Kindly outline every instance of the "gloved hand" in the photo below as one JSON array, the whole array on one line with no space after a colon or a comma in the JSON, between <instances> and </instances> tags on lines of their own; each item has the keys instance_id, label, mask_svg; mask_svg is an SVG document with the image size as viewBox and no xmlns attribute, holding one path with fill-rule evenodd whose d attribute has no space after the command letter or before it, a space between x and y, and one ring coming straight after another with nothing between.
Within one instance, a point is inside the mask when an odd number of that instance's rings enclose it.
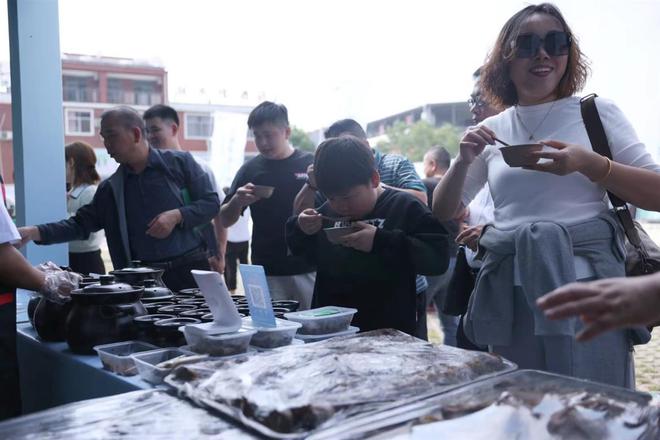
<instances>
[{"instance_id":1,"label":"gloved hand","mask_svg":"<svg viewBox=\"0 0 660 440\"><path fill-rule=\"evenodd\" d=\"M55 263L47 262L36 267L45 274L45 281L43 286L39 293L49 300L58 303L63 303L69 301L71 291L77 289L80 281L82 280L82 276L78 273L65 271L61 269Z\"/></svg>"}]
</instances>

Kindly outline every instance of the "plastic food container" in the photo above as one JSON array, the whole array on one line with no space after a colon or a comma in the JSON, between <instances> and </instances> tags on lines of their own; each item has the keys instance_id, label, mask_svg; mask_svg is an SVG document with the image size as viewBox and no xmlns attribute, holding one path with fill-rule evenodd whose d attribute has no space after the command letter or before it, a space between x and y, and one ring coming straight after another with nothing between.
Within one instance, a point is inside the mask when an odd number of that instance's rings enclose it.
<instances>
[{"instance_id":1,"label":"plastic food container","mask_svg":"<svg viewBox=\"0 0 660 440\"><path fill-rule=\"evenodd\" d=\"M211 335L189 331L187 327L183 327L183 332L187 343L192 351L199 353L208 354L212 356L226 356L244 353L247 351L251 338L258 332L252 329L242 328L235 332L215 335Z\"/></svg>"},{"instance_id":2,"label":"plastic food container","mask_svg":"<svg viewBox=\"0 0 660 440\"><path fill-rule=\"evenodd\" d=\"M243 322L244 328L257 330L257 332L252 338L250 344L260 348L275 348L291 344L292 340L298 329L303 325L299 323L276 318L276 327L261 327L253 324L251 317L244 317Z\"/></svg>"},{"instance_id":3,"label":"plastic food container","mask_svg":"<svg viewBox=\"0 0 660 440\"><path fill-rule=\"evenodd\" d=\"M133 358L130 356L136 353L158 349L155 345L140 341L126 341L118 343L99 345L93 347L97 353L104 367L109 370L118 374L127 376L137 374L137 370Z\"/></svg>"},{"instance_id":4,"label":"plastic food container","mask_svg":"<svg viewBox=\"0 0 660 440\"><path fill-rule=\"evenodd\" d=\"M297 312L285 313L284 316L288 320L301 323L302 327L298 333L308 335L322 335L340 332L348 329L355 313L357 313L357 309L333 306L324 307Z\"/></svg>"},{"instance_id":5,"label":"plastic food container","mask_svg":"<svg viewBox=\"0 0 660 440\"><path fill-rule=\"evenodd\" d=\"M314 335L296 334L295 338L304 342L305 343L310 343L317 342L335 337L346 336L355 334L359 331L359 327L349 326L348 329L340 332L321 335Z\"/></svg>"},{"instance_id":6,"label":"plastic food container","mask_svg":"<svg viewBox=\"0 0 660 440\"><path fill-rule=\"evenodd\" d=\"M158 367L157 365L168 360L187 355L194 355L194 353L176 348L164 348L164 349L149 351L132 355L137 370L143 380L156 385L162 383L164 377L172 371L175 367L169 368Z\"/></svg>"}]
</instances>

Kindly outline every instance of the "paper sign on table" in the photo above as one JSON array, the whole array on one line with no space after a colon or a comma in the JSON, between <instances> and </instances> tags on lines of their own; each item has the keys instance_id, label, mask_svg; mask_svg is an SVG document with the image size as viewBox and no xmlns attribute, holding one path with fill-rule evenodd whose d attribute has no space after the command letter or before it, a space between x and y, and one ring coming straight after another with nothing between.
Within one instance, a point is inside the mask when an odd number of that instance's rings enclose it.
<instances>
[{"instance_id":1,"label":"paper sign on table","mask_svg":"<svg viewBox=\"0 0 660 440\"><path fill-rule=\"evenodd\" d=\"M210 271L192 270L191 272L211 311L213 316L213 321L209 323L196 324L190 325L198 330L211 334L218 334L235 332L241 327L242 323L241 319L231 298L223 278L220 274L214 271Z\"/></svg>"},{"instance_id":2,"label":"paper sign on table","mask_svg":"<svg viewBox=\"0 0 660 440\"><path fill-rule=\"evenodd\" d=\"M270 327L276 327L276 323L272 307L271 299L266 277L263 266L240 264L240 272L253 324L257 326Z\"/></svg>"}]
</instances>

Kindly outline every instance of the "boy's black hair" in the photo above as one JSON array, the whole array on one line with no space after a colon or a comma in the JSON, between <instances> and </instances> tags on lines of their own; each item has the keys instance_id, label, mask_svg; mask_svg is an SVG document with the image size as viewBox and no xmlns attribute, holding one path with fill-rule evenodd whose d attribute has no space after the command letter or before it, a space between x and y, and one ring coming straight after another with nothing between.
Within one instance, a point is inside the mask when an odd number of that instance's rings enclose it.
<instances>
[{"instance_id":1,"label":"boy's black hair","mask_svg":"<svg viewBox=\"0 0 660 440\"><path fill-rule=\"evenodd\" d=\"M346 135L336 138L331 138L321 143L316 151L314 163L315 178L318 188L324 195L329 196L344 194L355 186L368 184L376 170L374 154L365 141L351 135Z\"/></svg>"},{"instance_id":2,"label":"boy's black hair","mask_svg":"<svg viewBox=\"0 0 660 440\"><path fill-rule=\"evenodd\" d=\"M163 120L169 120L175 122L177 126L180 126L180 123L177 111L173 108L169 106L162 104L158 104L151 107L144 112L143 117L145 121L149 119L155 118L159 118Z\"/></svg>"},{"instance_id":3,"label":"boy's black hair","mask_svg":"<svg viewBox=\"0 0 660 440\"><path fill-rule=\"evenodd\" d=\"M249 129L253 129L265 123L270 123L289 128L288 112L286 107L282 104L278 104L268 101L264 101L251 111L248 118L248 125Z\"/></svg>"},{"instance_id":4,"label":"boy's black hair","mask_svg":"<svg viewBox=\"0 0 660 440\"><path fill-rule=\"evenodd\" d=\"M359 123L352 119L343 119L335 122L323 133L326 139L338 137L344 134L349 134L353 136L363 140L367 140L367 136L365 132Z\"/></svg>"}]
</instances>

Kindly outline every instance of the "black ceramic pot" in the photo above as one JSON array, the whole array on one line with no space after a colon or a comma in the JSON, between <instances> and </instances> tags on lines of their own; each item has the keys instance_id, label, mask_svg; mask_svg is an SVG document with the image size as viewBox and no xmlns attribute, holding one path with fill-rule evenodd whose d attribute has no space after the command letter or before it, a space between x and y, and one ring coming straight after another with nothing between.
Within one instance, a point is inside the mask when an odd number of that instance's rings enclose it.
<instances>
[{"instance_id":1,"label":"black ceramic pot","mask_svg":"<svg viewBox=\"0 0 660 440\"><path fill-rule=\"evenodd\" d=\"M41 296L37 294L34 294L30 299L28 303L27 310L27 314L31 324L34 328L34 315L36 308L39 303L41 299Z\"/></svg>"},{"instance_id":2,"label":"black ceramic pot","mask_svg":"<svg viewBox=\"0 0 660 440\"><path fill-rule=\"evenodd\" d=\"M135 316L145 315L147 311L140 301L144 288L121 283L114 283L114 276L102 276L99 284L88 286L83 289L76 290L71 293L71 299L72 307L66 322L66 340L71 350L77 353L93 353L93 346L98 345L136 339L138 333L133 321Z\"/></svg>"},{"instance_id":3,"label":"black ceramic pot","mask_svg":"<svg viewBox=\"0 0 660 440\"><path fill-rule=\"evenodd\" d=\"M142 266L140 261L131 261L131 267L118 270L111 271L110 274L115 276L118 282L125 283L134 286L144 286L145 280L154 280L157 286L166 287L162 280L162 276L165 270Z\"/></svg>"},{"instance_id":4,"label":"black ceramic pot","mask_svg":"<svg viewBox=\"0 0 660 440\"><path fill-rule=\"evenodd\" d=\"M37 333L42 340L50 342L59 342L65 340L66 321L72 307L71 302L60 304L50 301L44 298L40 298L34 312L33 325Z\"/></svg>"}]
</instances>

